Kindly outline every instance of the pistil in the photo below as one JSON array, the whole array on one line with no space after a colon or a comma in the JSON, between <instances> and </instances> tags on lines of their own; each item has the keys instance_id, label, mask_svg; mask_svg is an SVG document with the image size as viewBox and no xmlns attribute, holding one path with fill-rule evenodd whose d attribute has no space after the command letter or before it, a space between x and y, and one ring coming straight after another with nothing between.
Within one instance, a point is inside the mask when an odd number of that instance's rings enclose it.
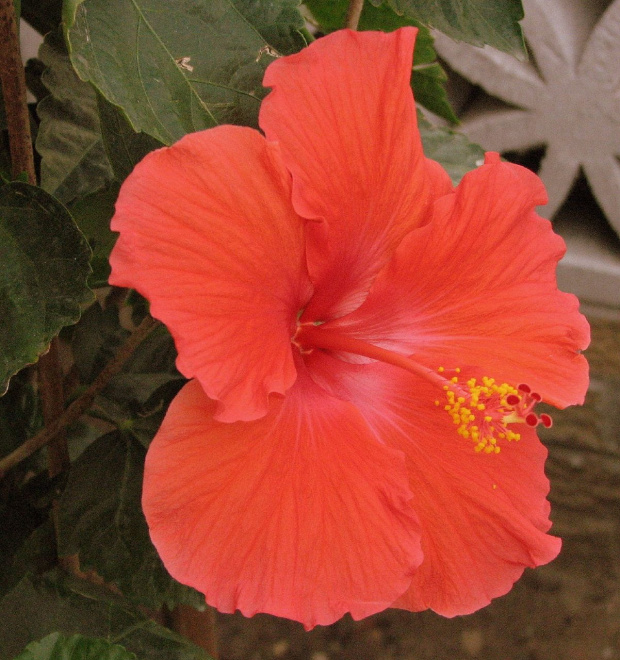
<instances>
[{"instance_id":1,"label":"pistil","mask_svg":"<svg viewBox=\"0 0 620 660\"><path fill-rule=\"evenodd\" d=\"M541 396L524 383L515 387L506 383L498 383L492 378L484 376L479 382L476 378L470 378L463 385L459 381L460 368L448 370L440 366L436 371L418 363L408 357L313 323L298 323L296 332L291 341L305 355L316 349L359 355L398 367L426 380L442 390L447 400L443 407L457 427L457 434L474 442L474 451L488 453L500 453L499 441L518 441L522 435L507 427L513 424L523 424L534 427L540 424L550 428L552 422L550 416L545 414L537 415L533 412L534 406L541 401ZM440 400L436 400L434 405L441 406ZM450 378L446 378L449 372L453 374Z\"/></svg>"},{"instance_id":2,"label":"pistil","mask_svg":"<svg viewBox=\"0 0 620 660\"><path fill-rule=\"evenodd\" d=\"M405 356L332 330L324 329L320 325L310 324L299 324L296 333L291 342L298 347L302 353L307 353L314 349L321 349L358 355L389 364L406 370L423 378L442 389L448 384L448 380L435 371L416 362Z\"/></svg>"}]
</instances>

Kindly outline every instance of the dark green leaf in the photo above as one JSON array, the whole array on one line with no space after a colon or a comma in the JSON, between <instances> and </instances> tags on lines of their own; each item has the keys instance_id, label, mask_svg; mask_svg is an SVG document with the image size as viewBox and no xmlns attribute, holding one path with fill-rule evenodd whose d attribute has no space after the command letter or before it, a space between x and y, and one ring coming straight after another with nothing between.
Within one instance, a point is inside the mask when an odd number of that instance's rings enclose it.
<instances>
[{"instance_id":1,"label":"dark green leaf","mask_svg":"<svg viewBox=\"0 0 620 660\"><path fill-rule=\"evenodd\" d=\"M163 146L161 142L145 133L136 133L121 109L111 104L102 96L98 94L98 104L103 142L108 159L112 166L116 178L120 183L129 175L135 166L147 153Z\"/></svg>"},{"instance_id":2,"label":"dark green leaf","mask_svg":"<svg viewBox=\"0 0 620 660\"><path fill-rule=\"evenodd\" d=\"M36 531L48 517L50 495L58 484L50 481L45 472L33 477L38 470L38 457L34 455L4 476L0 490L0 564L0 595L11 589L32 566L30 551L24 552L29 536ZM6 456L39 430L42 424L39 402L27 372L22 372L14 377L6 394L0 400L0 457Z\"/></svg>"},{"instance_id":3,"label":"dark green leaf","mask_svg":"<svg viewBox=\"0 0 620 660\"><path fill-rule=\"evenodd\" d=\"M126 364L122 372L115 377L96 400L96 415L120 428L129 431L147 448L159 427L169 404L185 381L175 369L176 352L172 338L163 325L155 329L140 345ZM93 305L84 315L72 334L72 348L82 383L90 383L113 356L129 333L120 326L117 309L112 305L103 310L99 305ZM81 429L82 441L86 430Z\"/></svg>"},{"instance_id":4,"label":"dark green leaf","mask_svg":"<svg viewBox=\"0 0 620 660\"><path fill-rule=\"evenodd\" d=\"M435 61L437 57L433 47L433 40L428 30L419 22L409 17L396 14L388 5L382 5L378 7L366 2L363 8L359 24L359 30L378 30L386 32L390 32L402 27L411 26L420 28L416 39L415 56L415 63L426 63ZM330 32L343 28L345 24L348 7L348 0L307 0L303 3L309 9L323 31Z\"/></svg>"},{"instance_id":5,"label":"dark green leaf","mask_svg":"<svg viewBox=\"0 0 620 660\"><path fill-rule=\"evenodd\" d=\"M40 639L53 632L60 631L67 635L78 634L103 638L114 644L119 644L135 654L141 660L209 660L209 655L182 637L148 619L144 614L128 604L126 600L111 593L107 589L58 571L53 571L41 577L26 577L0 603L0 660L10 660L24 649L28 643Z\"/></svg>"},{"instance_id":6,"label":"dark green leaf","mask_svg":"<svg viewBox=\"0 0 620 660\"><path fill-rule=\"evenodd\" d=\"M75 329L72 339L72 348L80 374L82 382L90 383L115 353L129 335L129 331L121 327L117 308L111 305L104 310L100 305L93 305L84 314L81 322ZM170 377L180 377L175 367L176 352L172 338L164 326L160 325L139 346L125 365L121 375L149 375L155 373L166 374ZM144 402L158 385L150 388L145 396L135 400Z\"/></svg>"},{"instance_id":7,"label":"dark green leaf","mask_svg":"<svg viewBox=\"0 0 620 660\"><path fill-rule=\"evenodd\" d=\"M92 288L106 286L110 272L109 256L118 236L110 228L110 222L114 212L114 206L118 196L119 184L113 181L108 187L76 200L69 205L69 209L77 225L86 237L93 252L91 262L92 272L87 284Z\"/></svg>"},{"instance_id":8,"label":"dark green leaf","mask_svg":"<svg viewBox=\"0 0 620 660\"><path fill-rule=\"evenodd\" d=\"M26 84L29 92L31 92L38 103L50 93L41 80L46 67L44 63L39 58L30 58L26 63L25 70Z\"/></svg>"},{"instance_id":9,"label":"dark green leaf","mask_svg":"<svg viewBox=\"0 0 620 660\"><path fill-rule=\"evenodd\" d=\"M60 199L65 204L105 186L113 176L102 142L96 95L91 85L80 80L73 69L60 34L49 33L40 49L40 58L47 67L42 76L42 82L51 93L38 104L38 111L41 121L36 142L36 149L42 157L41 168L41 184L43 188Z\"/></svg>"},{"instance_id":10,"label":"dark green leaf","mask_svg":"<svg viewBox=\"0 0 620 660\"><path fill-rule=\"evenodd\" d=\"M412 83L416 102L420 104L432 113L453 123L458 123L458 118L450 105L444 85L447 80L447 76L441 66L436 62L432 64L424 64L419 66L414 66L413 72Z\"/></svg>"},{"instance_id":11,"label":"dark green leaf","mask_svg":"<svg viewBox=\"0 0 620 660\"><path fill-rule=\"evenodd\" d=\"M32 384L28 378L17 376L12 381L7 393L0 400L0 456L5 456L15 449L38 430L42 421L37 398Z\"/></svg>"},{"instance_id":12,"label":"dark green leaf","mask_svg":"<svg viewBox=\"0 0 620 660\"><path fill-rule=\"evenodd\" d=\"M464 175L464 174L480 165L484 158L484 150L478 145L470 142L464 135L446 128L433 127L418 114L418 121L425 155L430 158L439 162L447 171L456 186Z\"/></svg>"},{"instance_id":13,"label":"dark green leaf","mask_svg":"<svg viewBox=\"0 0 620 660\"><path fill-rule=\"evenodd\" d=\"M0 595L4 595L15 587L26 574L40 574L53 568L57 563L56 542L55 533L48 510L44 524L40 524L41 515L35 517L34 512L27 502L17 499L16 506L10 507L15 518L21 515L22 519L18 524L20 535L29 534L21 543L18 548L9 553L1 552L3 567L3 573L0 579ZM7 520L3 515L2 525L4 530ZM38 527L32 529L38 519ZM8 524L10 530L10 520Z\"/></svg>"},{"instance_id":14,"label":"dark green leaf","mask_svg":"<svg viewBox=\"0 0 620 660\"><path fill-rule=\"evenodd\" d=\"M171 401L186 383L185 379L175 379L167 382L163 385L156 389L142 406L142 413L133 417L131 421L130 431L146 449L148 448L155 434L160 427Z\"/></svg>"},{"instance_id":15,"label":"dark green leaf","mask_svg":"<svg viewBox=\"0 0 620 660\"><path fill-rule=\"evenodd\" d=\"M115 306L108 306L105 310L98 304L94 304L83 314L80 324L76 326L72 335L71 346L81 382L85 384L91 383L102 369L113 357L124 341L130 334L128 330L121 327L118 310Z\"/></svg>"},{"instance_id":16,"label":"dark green leaf","mask_svg":"<svg viewBox=\"0 0 620 660\"><path fill-rule=\"evenodd\" d=\"M77 634L69 636L57 632L52 633L41 640L29 644L26 648L15 660L136 660L136 656L119 645L112 644L105 640L85 636Z\"/></svg>"},{"instance_id":17,"label":"dark green leaf","mask_svg":"<svg viewBox=\"0 0 620 660\"><path fill-rule=\"evenodd\" d=\"M62 5L62 0L22 0L22 17L36 30L41 34L44 35L51 31L56 30L61 21Z\"/></svg>"},{"instance_id":18,"label":"dark green leaf","mask_svg":"<svg viewBox=\"0 0 620 660\"><path fill-rule=\"evenodd\" d=\"M524 16L521 0L386 0L398 14L414 19L431 28L435 28L458 41L464 41L480 47L487 44L525 60L527 56L522 31L519 22Z\"/></svg>"},{"instance_id":19,"label":"dark green leaf","mask_svg":"<svg viewBox=\"0 0 620 660\"><path fill-rule=\"evenodd\" d=\"M3 490L8 491L2 494L2 501L0 501L0 523L2 531L0 538L0 560L2 564L0 575L0 595L5 594L29 571L40 565L38 559L46 553L45 538L39 530L43 530L49 507L45 506L45 494L42 490L46 484L42 478L38 478L36 483L21 488L15 483L5 482ZM39 504L37 494L43 501ZM30 541L34 538L34 544ZM56 546L52 545L54 551Z\"/></svg>"},{"instance_id":20,"label":"dark green leaf","mask_svg":"<svg viewBox=\"0 0 620 660\"><path fill-rule=\"evenodd\" d=\"M428 29L417 21L405 16L398 16L387 4L376 7L367 2L363 8L359 24L359 30L371 30L392 31L405 26L418 26L414 55L414 67L412 85L416 102L435 114L453 123L457 123L458 119L450 106L444 86L447 76L436 60L437 56L433 46L433 39ZM322 29L329 32L344 27L349 0L307 0L305 4L310 10Z\"/></svg>"},{"instance_id":21,"label":"dark green leaf","mask_svg":"<svg viewBox=\"0 0 620 660\"><path fill-rule=\"evenodd\" d=\"M92 82L107 100L124 111L135 131L147 133L167 145L188 133L222 123L256 125L259 102L264 93L261 83L265 67L273 58L264 51L267 46L285 54L303 47L303 21L297 9L298 0L279 0L258 3L254 0L186 0L172 3L167 0L66 0L64 10L64 19L72 61L81 78Z\"/></svg>"},{"instance_id":22,"label":"dark green leaf","mask_svg":"<svg viewBox=\"0 0 620 660\"><path fill-rule=\"evenodd\" d=\"M125 596L147 607L158 608L164 601L172 606L181 602L197 606L204 605L204 599L196 592L175 582L166 572L150 540L146 523L141 510L141 494L145 449L130 433L112 432L98 439L85 450L72 466L67 485L60 499L58 519L59 555L69 555L79 552L81 565L86 568L92 568L108 582L116 584Z\"/></svg>"},{"instance_id":23,"label":"dark green leaf","mask_svg":"<svg viewBox=\"0 0 620 660\"><path fill-rule=\"evenodd\" d=\"M0 392L4 394L10 377L26 365L35 362L40 354L46 350L52 338L65 326L77 322L83 305L92 299L92 294L86 285L89 268L90 249L85 239L62 204L41 189L24 183L10 183L0 188Z\"/></svg>"}]
</instances>

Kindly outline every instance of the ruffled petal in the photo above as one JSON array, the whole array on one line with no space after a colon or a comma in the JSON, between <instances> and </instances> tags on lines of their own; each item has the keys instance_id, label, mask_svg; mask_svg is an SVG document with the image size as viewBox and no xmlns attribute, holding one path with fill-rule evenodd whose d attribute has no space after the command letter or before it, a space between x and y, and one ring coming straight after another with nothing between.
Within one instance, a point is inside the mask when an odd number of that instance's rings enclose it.
<instances>
[{"instance_id":1,"label":"ruffled petal","mask_svg":"<svg viewBox=\"0 0 620 660\"><path fill-rule=\"evenodd\" d=\"M405 453L413 497L412 505L420 519L424 560L417 572L407 593L395 601L394 606L416 611L429 608L445 616L470 613L488 604L491 599L506 593L526 568L550 562L559 552L561 541L544 533L550 528L548 494L549 484L543 470L547 452L532 429L524 425L512 425L522 436L518 442L500 442L500 454L476 453L473 442L458 435L450 417L435 401L444 395L436 386L386 364L355 365L344 363L317 350L309 357L309 368L314 379L335 396L353 402L382 442Z\"/></svg>"},{"instance_id":2,"label":"ruffled petal","mask_svg":"<svg viewBox=\"0 0 620 660\"><path fill-rule=\"evenodd\" d=\"M111 284L135 288L150 301L152 315L166 323L175 339L179 355L177 366L187 378L197 377L208 395L220 402L215 416L224 421L255 419L267 413L269 393L284 393L297 378L289 341L297 313L312 292L305 265L303 223L291 206L290 174L283 168L276 145L268 144L258 132L245 128L224 126L186 136L174 146L151 153L135 169L121 189L111 228L121 234L111 256Z\"/></svg>"},{"instance_id":3,"label":"ruffled petal","mask_svg":"<svg viewBox=\"0 0 620 660\"><path fill-rule=\"evenodd\" d=\"M412 488L416 488L415 508L422 522L424 562L414 577L410 589L394 603L395 607L416 611L429 608L445 616L467 614L486 606L492 599L508 592L526 568L546 564L556 557L561 547L561 540L545 533L550 527L548 496L549 485L543 469L548 452L530 427L521 424L519 441L502 445L500 453L491 455L473 452L473 444L457 435L447 420L415 435L395 437L393 432L391 446L407 448Z\"/></svg>"},{"instance_id":4,"label":"ruffled petal","mask_svg":"<svg viewBox=\"0 0 620 660\"><path fill-rule=\"evenodd\" d=\"M378 276L364 305L354 313L333 323L325 324L325 328L338 328L358 338L406 354L414 354L417 360L432 368L476 367L486 375L511 384L527 383L547 401L559 407L582 402L588 385L588 365L581 352L589 344L589 325L578 309L578 300L572 295L558 291L555 273L557 263L566 250L563 240L552 231L550 223L536 215L534 207L546 201L543 185L534 174L519 166L500 162L496 155L489 155L487 163L464 177L456 192L437 201L432 222L406 237L390 263Z\"/></svg>"},{"instance_id":5,"label":"ruffled petal","mask_svg":"<svg viewBox=\"0 0 620 660\"><path fill-rule=\"evenodd\" d=\"M178 580L203 592L208 603L225 612L241 611L246 617L262 611L302 622L307 627L330 624L347 612L357 619L385 609L408 588L413 573L422 560L417 519L409 504L410 494L403 454L378 443L353 405L329 397L304 374L302 366L297 382L284 399L274 398L269 415L257 421L225 424L213 420L214 405L193 380L175 398L146 458L143 505L153 541L168 570Z\"/></svg>"},{"instance_id":6,"label":"ruffled petal","mask_svg":"<svg viewBox=\"0 0 620 660\"><path fill-rule=\"evenodd\" d=\"M260 124L268 139L279 142L286 165L293 175L293 204L299 215L316 221L309 224L307 249L309 269L316 291L303 320L323 320L340 316L356 308L363 300L373 279L406 233L428 221L427 210L433 191L450 187L447 176L437 164L428 162L423 155L410 83L415 28L405 28L392 33L339 31L316 41L299 53L276 61L268 66L263 84L273 90L261 104Z\"/></svg>"}]
</instances>

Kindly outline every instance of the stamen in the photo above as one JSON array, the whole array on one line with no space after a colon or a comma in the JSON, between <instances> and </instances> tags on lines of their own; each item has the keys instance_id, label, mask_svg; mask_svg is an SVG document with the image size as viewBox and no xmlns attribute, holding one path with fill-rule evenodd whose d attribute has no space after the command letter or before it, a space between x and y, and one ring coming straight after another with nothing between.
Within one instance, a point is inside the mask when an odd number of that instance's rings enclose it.
<instances>
[{"instance_id":1,"label":"stamen","mask_svg":"<svg viewBox=\"0 0 620 660\"><path fill-rule=\"evenodd\" d=\"M475 451L498 454L501 450L497 440L518 442L522 435L507 427L512 424L524 423L533 428L542 423L548 429L552 423L551 417L546 414L536 415L533 411L534 406L543 398L526 384L521 384L516 388L506 383L497 383L493 378L483 377L480 383L474 378L469 379L466 384L469 392L468 396L456 396L463 391L460 387L458 393L449 387L446 391L447 403L444 408L458 427L457 432L462 437L473 440Z\"/></svg>"},{"instance_id":2,"label":"stamen","mask_svg":"<svg viewBox=\"0 0 620 660\"><path fill-rule=\"evenodd\" d=\"M507 426L518 423L534 427L540 424L548 428L552 425L551 417L546 414L537 415L532 411L542 397L526 384L520 384L516 387L503 383L497 383L493 378L483 377L480 382L475 378L469 378L464 385L459 382L460 368L450 369L441 366L435 371L397 353L342 334L336 331L324 329L314 323L298 323L296 332L291 341L305 355L316 349L322 349L359 355L401 368L423 378L442 390L447 400L444 409L452 419L459 435L474 442L475 452L500 453L499 440L511 442L520 441L521 435ZM434 400L435 406L441 406L440 400Z\"/></svg>"}]
</instances>

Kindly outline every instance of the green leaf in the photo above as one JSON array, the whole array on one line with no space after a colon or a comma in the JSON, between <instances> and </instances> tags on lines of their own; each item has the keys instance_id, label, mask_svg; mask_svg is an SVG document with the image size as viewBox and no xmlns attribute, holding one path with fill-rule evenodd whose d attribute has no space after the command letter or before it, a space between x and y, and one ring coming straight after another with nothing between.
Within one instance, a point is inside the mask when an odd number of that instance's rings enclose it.
<instances>
[{"instance_id":1,"label":"green leaf","mask_svg":"<svg viewBox=\"0 0 620 660\"><path fill-rule=\"evenodd\" d=\"M40 427L42 419L35 390L29 378L17 376L12 381L7 393L0 400L0 456L4 456L10 453L36 432Z\"/></svg>"},{"instance_id":2,"label":"green leaf","mask_svg":"<svg viewBox=\"0 0 620 660\"><path fill-rule=\"evenodd\" d=\"M76 359L76 365L83 383L92 382L129 335L129 331L121 327L118 310L113 304L104 309L98 304L90 307L84 314L80 323L74 330L71 344L73 353ZM168 379L181 377L175 368L176 352L171 335L163 325L159 325L137 348L125 365L120 375L144 375L149 377L154 373L166 374ZM144 402L158 385L152 385L145 395L135 400Z\"/></svg>"},{"instance_id":3,"label":"green leaf","mask_svg":"<svg viewBox=\"0 0 620 660\"><path fill-rule=\"evenodd\" d=\"M135 131L149 134L164 144L170 144L187 133L225 123L256 125L260 100L264 94L261 82L265 67L273 59L266 51L267 46L283 53L294 52L304 46L303 21L297 9L298 0L275 0L267 2L252 0L186 0L172 3L167 0L67 0L64 9L64 22L72 61L81 78L92 82L107 100L124 111Z\"/></svg>"},{"instance_id":4,"label":"green leaf","mask_svg":"<svg viewBox=\"0 0 620 660\"><path fill-rule=\"evenodd\" d=\"M112 644L105 640L85 636L77 634L69 636L57 632L52 633L41 640L29 644L23 652L14 660L137 660L134 653L129 652L120 645Z\"/></svg>"},{"instance_id":5,"label":"green leaf","mask_svg":"<svg viewBox=\"0 0 620 660\"><path fill-rule=\"evenodd\" d=\"M114 213L114 206L118 196L119 186L118 182L113 182L108 187L76 200L69 205L69 209L77 225L87 238L93 253L91 260L92 272L87 282L91 288L106 287L110 272L109 257L118 235L110 230L111 219Z\"/></svg>"},{"instance_id":6,"label":"green leaf","mask_svg":"<svg viewBox=\"0 0 620 660\"><path fill-rule=\"evenodd\" d=\"M30 542L30 538L35 535L48 518L51 496L59 485L57 480L50 480L46 470L39 472L39 456L33 455L16 467L3 479L0 491L0 564L0 595L5 593L14 586L33 565L39 565L38 549L45 553L45 543L35 542L35 549ZM6 456L39 430L43 424L39 402L35 390L27 373L23 372L14 377L6 394L0 398L0 457ZM56 561L55 544L52 529L52 550Z\"/></svg>"},{"instance_id":7,"label":"green leaf","mask_svg":"<svg viewBox=\"0 0 620 660\"><path fill-rule=\"evenodd\" d=\"M108 582L116 584L125 596L138 603L157 610L164 602L172 606L181 603L204 607L204 598L193 590L174 581L165 570L150 540L147 525L141 510L141 495L145 449L130 433L116 431L103 436L90 445L72 465L66 487L60 499L58 517L59 555L69 555L79 552L82 568L92 568Z\"/></svg>"},{"instance_id":8,"label":"green leaf","mask_svg":"<svg viewBox=\"0 0 620 660\"><path fill-rule=\"evenodd\" d=\"M98 94L98 104L103 142L108 159L112 166L116 178L120 183L129 175L137 163L147 154L155 149L162 147L162 143L145 133L136 133L121 109L106 101L104 97Z\"/></svg>"},{"instance_id":9,"label":"green leaf","mask_svg":"<svg viewBox=\"0 0 620 660\"><path fill-rule=\"evenodd\" d=\"M130 333L127 329L121 327L117 306L109 305L105 310L98 304L94 304L85 311L79 324L74 328L71 341L71 349L82 384L90 384L113 357Z\"/></svg>"},{"instance_id":10,"label":"green leaf","mask_svg":"<svg viewBox=\"0 0 620 660\"><path fill-rule=\"evenodd\" d=\"M19 529L19 535L29 534L16 549L9 553L1 552L2 557L3 573L0 579L0 596L10 591L28 574L39 574L51 569L57 565L56 540L54 529L48 509L45 522L32 530L35 521L32 509L27 503L15 498L17 505L12 507L16 521L19 516L24 516L17 525L12 526L14 537ZM3 514L2 526L5 531L10 523ZM58 488L58 483L54 482L54 488Z\"/></svg>"},{"instance_id":11,"label":"green leaf","mask_svg":"<svg viewBox=\"0 0 620 660\"><path fill-rule=\"evenodd\" d=\"M433 46L433 38L428 29L419 22L406 16L399 16L387 4L376 7L367 2L363 8L359 24L359 30L379 30L389 32L405 26L413 26L418 28L414 53L414 65L412 83L415 100L430 111L452 123L458 123L458 119L449 103L444 85L448 77L437 61L437 56ZM305 4L319 24L321 28L329 32L344 27L348 6L348 0L307 0Z\"/></svg>"},{"instance_id":12,"label":"green leaf","mask_svg":"<svg viewBox=\"0 0 620 660\"><path fill-rule=\"evenodd\" d=\"M62 0L22 0L22 18L27 21L30 25L42 35L46 35L48 32L56 30L61 20L62 4Z\"/></svg>"},{"instance_id":13,"label":"green leaf","mask_svg":"<svg viewBox=\"0 0 620 660\"><path fill-rule=\"evenodd\" d=\"M9 183L0 188L0 393L5 393L10 377L25 366L34 362L48 347L51 340L63 327L77 322L83 305L92 300L92 293L86 286L91 252L86 241L63 205L40 188L23 183Z\"/></svg>"},{"instance_id":14,"label":"green leaf","mask_svg":"<svg viewBox=\"0 0 620 660\"><path fill-rule=\"evenodd\" d=\"M434 127L418 113L418 122L422 139L424 152L426 156L439 162L446 170L451 178L454 185L457 185L465 174L481 164L484 158L484 151L479 145L472 143L462 134L443 127Z\"/></svg>"},{"instance_id":15,"label":"green leaf","mask_svg":"<svg viewBox=\"0 0 620 660\"><path fill-rule=\"evenodd\" d=\"M161 422L170 402L185 382L175 367L177 353L171 336L164 325L160 325L142 342L125 365L121 373L114 377L96 401L96 414L103 419L132 434L144 447L148 447ZM86 312L72 334L71 346L82 383L90 383L112 357L129 334L119 323L118 309L110 305L104 310L98 305L92 305ZM80 428L81 440L89 439L84 430Z\"/></svg>"},{"instance_id":16,"label":"green leaf","mask_svg":"<svg viewBox=\"0 0 620 660\"><path fill-rule=\"evenodd\" d=\"M519 21L523 19L524 14L521 0L386 0L396 13L419 21L423 24L440 31L457 41L464 41L477 46L490 45L523 60L528 58Z\"/></svg>"},{"instance_id":17,"label":"green leaf","mask_svg":"<svg viewBox=\"0 0 620 660\"><path fill-rule=\"evenodd\" d=\"M186 639L157 624L123 598L112 593L106 588L57 571L52 571L40 577L27 576L8 594L0 602L0 660L10 660L24 649L27 644L59 630L66 635L78 634L106 639L112 644L119 644L142 660L211 660L208 655Z\"/></svg>"},{"instance_id":18,"label":"green leaf","mask_svg":"<svg viewBox=\"0 0 620 660\"><path fill-rule=\"evenodd\" d=\"M359 30L375 30L390 32L405 26L413 26L418 28L419 32L416 38L415 55L415 63L427 63L435 61L437 56L433 47L433 39L428 30L419 22L409 17L396 14L388 5L375 6L366 1L363 8L358 27ZM323 31L330 32L344 28L349 4L347 0L305 0L304 4L310 11Z\"/></svg>"},{"instance_id":19,"label":"green leaf","mask_svg":"<svg viewBox=\"0 0 620 660\"><path fill-rule=\"evenodd\" d=\"M436 62L431 64L424 64L420 66L414 65L412 81L412 85L416 102L418 103L434 114L447 120L454 124L458 123L458 118L454 112L449 102L444 84L447 80L447 75L439 64Z\"/></svg>"},{"instance_id":20,"label":"green leaf","mask_svg":"<svg viewBox=\"0 0 620 660\"><path fill-rule=\"evenodd\" d=\"M35 147L42 157L41 168L41 186L66 204L77 198L102 188L112 179L113 174L104 150L99 122L96 94L91 85L80 80L74 71L63 43L61 33L49 33L39 51L40 58L47 67L42 76L42 82L51 93L38 104L38 113L41 121Z\"/></svg>"}]
</instances>

